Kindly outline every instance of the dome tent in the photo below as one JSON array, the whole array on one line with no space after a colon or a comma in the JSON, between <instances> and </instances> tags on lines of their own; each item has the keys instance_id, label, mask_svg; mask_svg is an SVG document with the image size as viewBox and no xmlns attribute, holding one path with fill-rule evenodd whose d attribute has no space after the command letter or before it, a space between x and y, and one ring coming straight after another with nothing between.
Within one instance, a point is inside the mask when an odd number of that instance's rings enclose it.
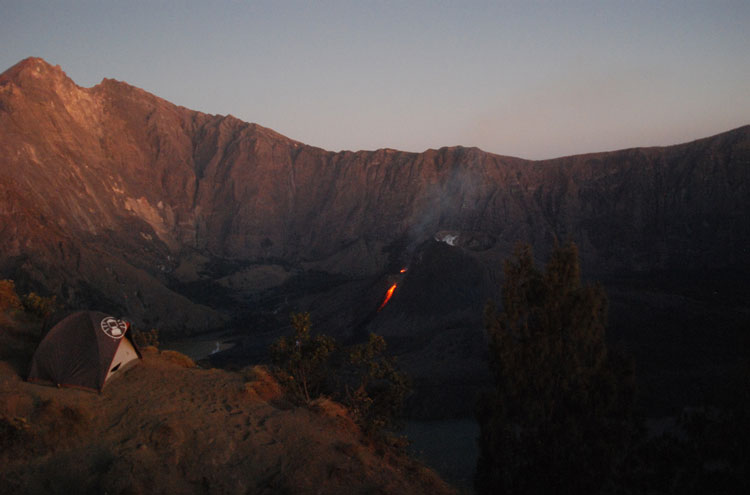
<instances>
[{"instance_id":1,"label":"dome tent","mask_svg":"<svg viewBox=\"0 0 750 495\"><path fill-rule=\"evenodd\" d=\"M109 379L126 368L136 363L141 356L129 332L130 327L129 323L100 312L88 311L79 311L68 316L52 327L39 345L33 357L28 381L33 382L51 383L58 386L73 387L101 391Z\"/></svg>"}]
</instances>

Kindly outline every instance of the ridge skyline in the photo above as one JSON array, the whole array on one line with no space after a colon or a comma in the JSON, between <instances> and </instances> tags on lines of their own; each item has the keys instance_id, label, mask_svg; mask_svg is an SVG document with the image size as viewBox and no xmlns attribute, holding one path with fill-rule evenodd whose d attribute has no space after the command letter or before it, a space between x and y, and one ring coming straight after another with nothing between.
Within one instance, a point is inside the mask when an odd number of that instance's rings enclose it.
<instances>
[{"instance_id":1,"label":"ridge skyline","mask_svg":"<svg viewBox=\"0 0 750 495\"><path fill-rule=\"evenodd\" d=\"M702 2L625 5L618 2L467 2L455 5L427 2L359 4L293 1L280 3L224 2L220 9L192 1L190 6L147 3L123 6L106 3L74 2L33 7L35 2L11 2L5 6L0 24L0 68L8 67L31 53L60 64L81 86L92 86L107 76L124 81L183 106L211 114L233 115L244 121L257 122L299 141L333 151L391 148L414 153L458 144L498 154L540 160L590 153L684 143L749 123L750 95L744 81L750 80L746 54L750 41L750 4L739 2Z\"/></svg>"},{"instance_id":2,"label":"ridge skyline","mask_svg":"<svg viewBox=\"0 0 750 495\"><path fill-rule=\"evenodd\" d=\"M211 117L218 117L235 119L248 125L257 126L274 133L290 141L331 153L371 153L381 151L390 151L418 155L430 151L434 151L458 149L476 149L484 153L498 157L538 163L562 159L600 155L635 150L660 149L687 144L711 138L750 126L750 122L734 127L714 132L709 135L672 143L653 145L638 145L608 150L592 150L576 153L537 159L486 150L478 146L467 145L463 144L443 145L418 151L405 150L389 146L371 149L349 149L331 150L314 143L305 142L288 136L270 127L256 121L244 120L231 113L223 114L197 110L166 99L157 94L123 80L104 76L101 81L91 86L81 86L58 64L54 64L42 57L32 55L24 58L0 73L0 78L15 70L19 70L26 65L41 62L47 69L56 71L81 90L94 90L109 82L120 84L133 88L177 107Z\"/></svg>"}]
</instances>

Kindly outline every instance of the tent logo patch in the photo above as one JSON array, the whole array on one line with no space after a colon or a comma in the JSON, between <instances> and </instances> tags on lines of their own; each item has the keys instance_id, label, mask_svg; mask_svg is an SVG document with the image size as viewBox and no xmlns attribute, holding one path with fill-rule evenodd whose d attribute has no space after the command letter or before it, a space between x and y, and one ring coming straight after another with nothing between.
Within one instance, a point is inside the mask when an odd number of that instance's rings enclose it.
<instances>
[{"instance_id":1,"label":"tent logo patch","mask_svg":"<svg viewBox=\"0 0 750 495\"><path fill-rule=\"evenodd\" d=\"M103 319L100 324L102 331L110 337L116 339L120 339L124 336L127 329L127 325L124 321L116 319L110 316Z\"/></svg>"}]
</instances>

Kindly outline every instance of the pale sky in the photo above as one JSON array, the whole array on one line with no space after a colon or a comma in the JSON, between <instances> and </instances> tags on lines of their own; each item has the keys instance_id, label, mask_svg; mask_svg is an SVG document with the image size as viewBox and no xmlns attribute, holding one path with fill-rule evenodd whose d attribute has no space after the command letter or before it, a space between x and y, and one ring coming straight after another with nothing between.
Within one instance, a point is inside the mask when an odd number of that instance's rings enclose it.
<instances>
[{"instance_id":1,"label":"pale sky","mask_svg":"<svg viewBox=\"0 0 750 495\"><path fill-rule=\"evenodd\" d=\"M78 84L87 88L107 77L125 81L181 106L213 114L227 114L271 128L291 138L332 151L389 148L412 151L456 145L475 146L494 153L536 159L641 146L677 144L750 124L750 1L519 1L497 2L461 1L191 1L0 1L0 72L29 56L39 56L60 67Z\"/></svg>"}]
</instances>

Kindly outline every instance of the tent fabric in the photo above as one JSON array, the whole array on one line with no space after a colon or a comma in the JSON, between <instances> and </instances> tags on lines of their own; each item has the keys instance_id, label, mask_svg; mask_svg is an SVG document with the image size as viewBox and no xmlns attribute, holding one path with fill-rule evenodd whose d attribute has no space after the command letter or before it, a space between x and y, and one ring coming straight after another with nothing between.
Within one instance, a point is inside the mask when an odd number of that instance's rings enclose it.
<instances>
[{"instance_id":1,"label":"tent fabric","mask_svg":"<svg viewBox=\"0 0 750 495\"><path fill-rule=\"evenodd\" d=\"M138 359L138 352L128 339L122 339L110 365L105 379L105 383L116 373L128 367L128 364Z\"/></svg>"},{"instance_id":2,"label":"tent fabric","mask_svg":"<svg viewBox=\"0 0 750 495\"><path fill-rule=\"evenodd\" d=\"M82 311L70 315L59 322L47 333L34 354L28 380L32 382L50 382L58 386L75 387L101 391L109 378L125 368L141 356L130 333L128 324L104 313L92 311Z\"/></svg>"}]
</instances>

